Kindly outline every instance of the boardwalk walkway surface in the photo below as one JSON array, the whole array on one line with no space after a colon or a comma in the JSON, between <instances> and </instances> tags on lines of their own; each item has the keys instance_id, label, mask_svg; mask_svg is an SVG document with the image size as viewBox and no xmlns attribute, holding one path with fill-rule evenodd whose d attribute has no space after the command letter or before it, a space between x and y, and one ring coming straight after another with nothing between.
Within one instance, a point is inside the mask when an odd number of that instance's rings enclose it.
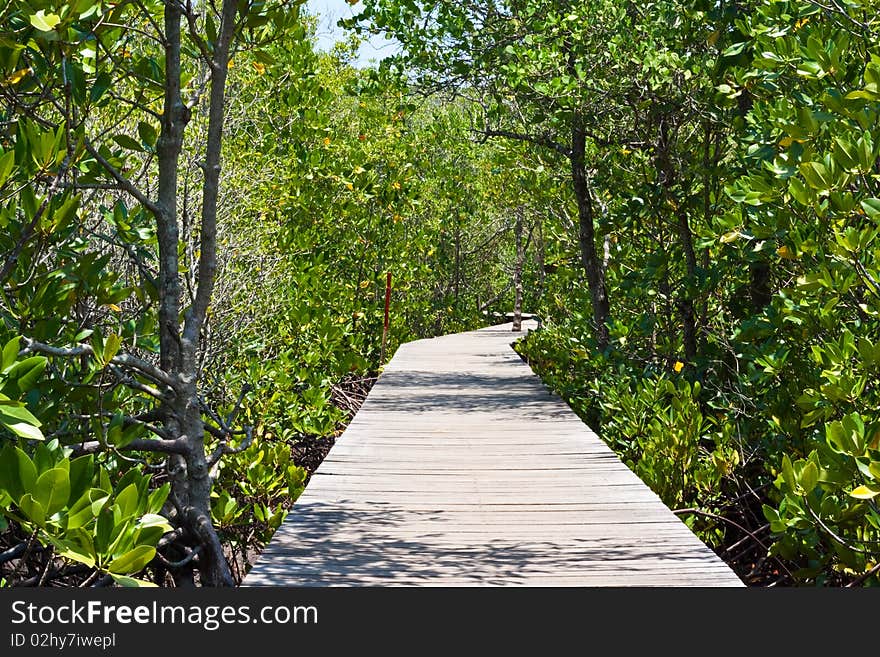
<instances>
[{"instance_id":1,"label":"boardwalk walkway surface","mask_svg":"<svg viewBox=\"0 0 880 657\"><path fill-rule=\"evenodd\" d=\"M558 397L552 395L509 345L518 336L507 325L402 344L362 407L314 475L310 483L243 583L247 586L527 585L550 586L741 586L738 577L677 518Z\"/></svg>"}]
</instances>

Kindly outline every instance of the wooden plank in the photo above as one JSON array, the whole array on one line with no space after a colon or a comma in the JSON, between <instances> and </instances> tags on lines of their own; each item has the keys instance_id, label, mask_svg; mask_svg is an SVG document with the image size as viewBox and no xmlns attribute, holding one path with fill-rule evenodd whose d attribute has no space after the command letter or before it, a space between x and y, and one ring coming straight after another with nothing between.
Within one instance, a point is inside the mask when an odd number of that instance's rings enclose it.
<instances>
[{"instance_id":1,"label":"wooden plank","mask_svg":"<svg viewBox=\"0 0 880 657\"><path fill-rule=\"evenodd\" d=\"M741 582L577 416L545 387L509 346L516 336L505 325L401 345L360 410L312 478L305 492L246 578L244 585L366 586L400 585L491 586L503 585L616 586L741 586Z\"/></svg>"}]
</instances>

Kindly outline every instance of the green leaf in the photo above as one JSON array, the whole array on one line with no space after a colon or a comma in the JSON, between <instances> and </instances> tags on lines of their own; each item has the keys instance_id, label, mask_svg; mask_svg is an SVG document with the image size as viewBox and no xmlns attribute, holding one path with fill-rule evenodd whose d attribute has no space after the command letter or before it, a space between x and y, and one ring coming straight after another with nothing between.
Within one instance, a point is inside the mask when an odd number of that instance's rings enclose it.
<instances>
[{"instance_id":1,"label":"green leaf","mask_svg":"<svg viewBox=\"0 0 880 657\"><path fill-rule=\"evenodd\" d=\"M53 537L51 534L46 537L56 548L58 555L71 560L92 567L96 566L96 553L91 533L81 528L77 527L75 528L70 528L65 532L63 537Z\"/></svg>"},{"instance_id":2,"label":"green leaf","mask_svg":"<svg viewBox=\"0 0 880 657\"><path fill-rule=\"evenodd\" d=\"M60 463L56 463L56 455L59 444L56 438L49 442L42 442L35 445L33 453L30 455L38 474L39 475L55 467L63 467L69 471L69 466L67 462Z\"/></svg>"},{"instance_id":3,"label":"green leaf","mask_svg":"<svg viewBox=\"0 0 880 657\"><path fill-rule=\"evenodd\" d=\"M143 143L147 145L150 149L154 149L157 141L157 133L155 129L151 124L144 122L139 122L138 127L138 133Z\"/></svg>"},{"instance_id":4,"label":"green leaf","mask_svg":"<svg viewBox=\"0 0 880 657\"><path fill-rule=\"evenodd\" d=\"M18 455L15 448L11 442L7 442L0 452L0 490L4 491L16 502L25 491L21 481L19 469ZM36 472L34 468L34 478Z\"/></svg>"},{"instance_id":5,"label":"green leaf","mask_svg":"<svg viewBox=\"0 0 880 657\"><path fill-rule=\"evenodd\" d=\"M96 517L93 511L91 500L86 496L82 496L75 503L71 505L66 516L66 524L65 526L67 530L83 527L91 523Z\"/></svg>"},{"instance_id":6,"label":"green leaf","mask_svg":"<svg viewBox=\"0 0 880 657\"><path fill-rule=\"evenodd\" d=\"M803 205L810 206L813 201L813 193L809 190L807 188L799 178L793 177L789 179L789 191L793 198Z\"/></svg>"},{"instance_id":7,"label":"green leaf","mask_svg":"<svg viewBox=\"0 0 880 657\"><path fill-rule=\"evenodd\" d=\"M812 78L822 78L825 74L824 70L822 67L817 61L804 61L797 67L797 73L803 77Z\"/></svg>"},{"instance_id":8,"label":"green leaf","mask_svg":"<svg viewBox=\"0 0 880 657\"><path fill-rule=\"evenodd\" d=\"M71 460L69 473L71 492L71 499L78 500L84 495L89 488L94 476L94 455L86 455Z\"/></svg>"},{"instance_id":9,"label":"green leaf","mask_svg":"<svg viewBox=\"0 0 880 657\"><path fill-rule=\"evenodd\" d=\"M0 371L6 371L13 366L17 359L20 348L19 347L20 341L19 337L15 337L4 345L2 352L2 361L0 361Z\"/></svg>"},{"instance_id":10,"label":"green leaf","mask_svg":"<svg viewBox=\"0 0 880 657\"><path fill-rule=\"evenodd\" d=\"M13 406L6 404L0 404L0 423L17 436L30 440L44 440L44 437L39 427L41 423L23 406Z\"/></svg>"},{"instance_id":11,"label":"green leaf","mask_svg":"<svg viewBox=\"0 0 880 657\"><path fill-rule=\"evenodd\" d=\"M740 54L745 49L749 42L748 41L744 41L735 44L729 47L722 52L720 56L727 57L734 56Z\"/></svg>"},{"instance_id":12,"label":"green leaf","mask_svg":"<svg viewBox=\"0 0 880 657\"><path fill-rule=\"evenodd\" d=\"M14 150L10 150L1 156L0 157L0 187L1 189L8 179L12 171L15 161L15 155Z\"/></svg>"},{"instance_id":13,"label":"green leaf","mask_svg":"<svg viewBox=\"0 0 880 657\"><path fill-rule=\"evenodd\" d=\"M136 484L130 484L121 491L115 498L115 510L117 513L117 521L122 521L135 515L138 511L138 490Z\"/></svg>"},{"instance_id":14,"label":"green leaf","mask_svg":"<svg viewBox=\"0 0 880 657\"><path fill-rule=\"evenodd\" d=\"M787 454L783 456L782 469L783 479L789 490L793 491L795 490L796 482L791 461Z\"/></svg>"},{"instance_id":15,"label":"green leaf","mask_svg":"<svg viewBox=\"0 0 880 657\"><path fill-rule=\"evenodd\" d=\"M873 149L873 142L869 133L866 132L858 141L857 145L860 168L862 172L868 172L873 168L874 162L876 159Z\"/></svg>"},{"instance_id":16,"label":"green leaf","mask_svg":"<svg viewBox=\"0 0 880 657\"><path fill-rule=\"evenodd\" d=\"M5 424L0 416L0 422L19 437L29 440L33 440L37 441L44 440L45 438L40 429L32 425L21 422L9 424Z\"/></svg>"},{"instance_id":17,"label":"green leaf","mask_svg":"<svg viewBox=\"0 0 880 657\"><path fill-rule=\"evenodd\" d=\"M33 495L45 510L47 516L51 516L66 506L70 496L70 480L68 471L62 468L55 467L45 472L37 479Z\"/></svg>"},{"instance_id":18,"label":"green leaf","mask_svg":"<svg viewBox=\"0 0 880 657\"><path fill-rule=\"evenodd\" d=\"M77 195L66 200L55 212L52 219L52 225L54 229L66 228L71 220L75 217L81 200L81 196Z\"/></svg>"},{"instance_id":19,"label":"green leaf","mask_svg":"<svg viewBox=\"0 0 880 657\"><path fill-rule=\"evenodd\" d=\"M861 201L860 204L867 216L874 220L880 220L880 199L874 198L869 198Z\"/></svg>"},{"instance_id":20,"label":"green leaf","mask_svg":"<svg viewBox=\"0 0 880 657\"><path fill-rule=\"evenodd\" d=\"M738 230L734 230L728 232L721 236L720 241L726 244L735 241L741 237L742 237L742 233Z\"/></svg>"},{"instance_id":21,"label":"green leaf","mask_svg":"<svg viewBox=\"0 0 880 657\"><path fill-rule=\"evenodd\" d=\"M99 479L97 487L98 488L110 494L114 490L110 480L108 471L104 468L100 468L98 471Z\"/></svg>"},{"instance_id":22,"label":"green leaf","mask_svg":"<svg viewBox=\"0 0 880 657\"><path fill-rule=\"evenodd\" d=\"M45 14L45 10L40 10L30 16L30 21L31 25L39 30L47 32L52 31L61 22L61 18L56 14Z\"/></svg>"},{"instance_id":23,"label":"green leaf","mask_svg":"<svg viewBox=\"0 0 880 657\"><path fill-rule=\"evenodd\" d=\"M28 411L21 402L5 401L0 402L0 415L5 415L14 420L28 423L37 426L41 425L40 421Z\"/></svg>"},{"instance_id":24,"label":"green leaf","mask_svg":"<svg viewBox=\"0 0 880 657\"><path fill-rule=\"evenodd\" d=\"M800 171L804 178L811 187L818 190L827 190L831 188L832 184L831 177L825 165L819 162L807 162L800 165Z\"/></svg>"},{"instance_id":25,"label":"green leaf","mask_svg":"<svg viewBox=\"0 0 880 657\"><path fill-rule=\"evenodd\" d=\"M110 87L112 84L112 79L106 71L102 71L98 75L90 92L89 99L91 103L96 103Z\"/></svg>"},{"instance_id":26,"label":"green leaf","mask_svg":"<svg viewBox=\"0 0 880 657\"><path fill-rule=\"evenodd\" d=\"M104 345L104 339L102 335L99 331L96 331L92 334L90 342L94 353L94 358L102 369L107 364L103 361Z\"/></svg>"},{"instance_id":27,"label":"green leaf","mask_svg":"<svg viewBox=\"0 0 880 657\"><path fill-rule=\"evenodd\" d=\"M40 356L34 356L18 362L13 365L7 374L8 381L16 383L19 393L22 394L33 388L36 382L43 373L46 367L48 362L47 358Z\"/></svg>"},{"instance_id":28,"label":"green leaf","mask_svg":"<svg viewBox=\"0 0 880 657\"><path fill-rule=\"evenodd\" d=\"M148 501L146 507L147 514L158 514L161 510L170 492L170 483L165 483L160 487L151 492L148 497Z\"/></svg>"},{"instance_id":29,"label":"green leaf","mask_svg":"<svg viewBox=\"0 0 880 657\"><path fill-rule=\"evenodd\" d=\"M15 459L9 466L15 468L17 475L17 479L21 488L19 495L26 493L33 490L37 476L37 471L33 462L27 454L19 448L13 447Z\"/></svg>"},{"instance_id":30,"label":"green leaf","mask_svg":"<svg viewBox=\"0 0 880 657\"><path fill-rule=\"evenodd\" d=\"M765 503L762 507L763 514L770 524L771 531L778 533L784 532L787 528L785 523L781 518L779 512L774 508L766 504Z\"/></svg>"},{"instance_id":31,"label":"green leaf","mask_svg":"<svg viewBox=\"0 0 880 657\"><path fill-rule=\"evenodd\" d=\"M120 574L127 574L139 572L155 557L156 549L150 546L141 545L114 559L109 565L108 569L111 573Z\"/></svg>"},{"instance_id":32,"label":"green leaf","mask_svg":"<svg viewBox=\"0 0 880 657\"><path fill-rule=\"evenodd\" d=\"M124 134L119 134L112 137L113 141L123 148L129 150L143 152L144 149L141 143L129 136Z\"/></svg>"},{"instance_id":33,"label":"green leaf","mask_svg":"<svg viewBox=\"0 0 880 657\"><path fill-rule=\"evenodd\" d=\"M843 169L857 169L859 165L859 160L858 149L852 144L840 138L836 138L833 151L835 160Z\"/></svg>"},{"instance_id":34,"label":"green leaf","mask_svg":"<svg viewBox=\"0 0 880 657\"><path fill-rule=\"evenodd\" d=\"M809 493L818 485L819 475L817 466L812 461L806 462L806 464L800 474L799 481L800 486L804 489L805 493Z\"/></svg>"},{"instance_id":35,"label":"green leaf","mask_svg":"<svg viewBox=\"0 0 880 657\"><path fill-rule=\"evenodd\" d=\"M851 438L850 432L848 432L840 421L834 421L826 425L826 441L833 450L839 453L850 454L854 452L855 446Z\"/></svg>"},{"instance_id":36,"label":"green leaf","mask_svg":"<svg viewBox=\"0 0 880 657\"><path fill-rule=\"evenodd\" d=\"M871 101L878 99L878 93L867 90L857 90L848 93L845 95L845 99L850 100L857 100L855 99Z\"/></svg>"},{"instance_id":37,"label":"green leaf","mask_svg":"<svg viewBox=\"0 0 880 657\"><path fill-rule=\"evenodd\" d=\"M157 514L146 514L137 520L135 527L139 529L144 529L154 527L161 527L165 532L172 531L173 528L165 517Z\"/></svg>"},{"instance_id":38,"label":"green leaf","mask_svg":"<svg viewBox=\"0 0 880 657\"><path fill-rule=\"evenodd\" d=\"M108 501L101 506L98 510L95 503L92 504L92 508L93 514L97 516L97 521L95 529L95 546L99 554L104 554L109 547L112 540L115 523L114 515L112 507L112 502Z\"/></svg>"},{"instance_id":39,"label":"green leaf","mask_svg":"<svg viewBox=\"0 0 880 657\"><path fill-rule=\"evenodd\" d=\"M155 583L150 582L146 580L130 577L113 573L111 573L111 576L116 583L123 587L132 588L143 588L158 587Z\"/></svg>"},{"instance_id":40,"label":"green leaf","mask_svg":"<svg viewBox=\"0 0 880 657\"><path fill-rule=\"evenodd\" d=\"M45 523L46 515L44 507L29 493L25 493L18 501L18 506L27 519L42 527Z\"/></svg>"}]
</instances>

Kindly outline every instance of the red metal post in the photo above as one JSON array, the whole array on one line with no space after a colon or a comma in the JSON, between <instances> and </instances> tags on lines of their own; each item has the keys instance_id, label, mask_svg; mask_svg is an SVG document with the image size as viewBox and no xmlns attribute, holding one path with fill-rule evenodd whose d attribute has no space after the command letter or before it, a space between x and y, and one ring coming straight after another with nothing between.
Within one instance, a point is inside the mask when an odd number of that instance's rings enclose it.
<instances>
[{"instance_id":1,"label":"red metal post","mask_svg":"<svg viewBox=\"0 0 880 657\"><path fill-rule=\"evenodd\" d=\"M380 360L380 364L384 365L387 337L389 326L390 299L392 282L392 274L389 270L386 275L385 305L384 308L384 320L382 342Z\"/></svg>"}]
</instances>

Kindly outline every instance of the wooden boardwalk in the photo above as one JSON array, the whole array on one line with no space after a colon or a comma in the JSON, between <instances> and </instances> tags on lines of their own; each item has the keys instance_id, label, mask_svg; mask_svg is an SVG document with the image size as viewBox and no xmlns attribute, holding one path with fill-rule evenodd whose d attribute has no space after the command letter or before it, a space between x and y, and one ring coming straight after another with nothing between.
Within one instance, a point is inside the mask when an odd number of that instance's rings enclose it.
<instances>
[{"instance_id":1,"label":"wooden boardwalk","mask_svg":"<svg viewBox=\"0 0 880 657\"><path fill-rule=\"evenodd\" d=\"M243 583L248 586L528 585L549 586L742 586L739 578L678 519L557 396L552 395L509 346L517 336L509 324L402 345L361 407Z\"/></svg>"}]
</instances>

